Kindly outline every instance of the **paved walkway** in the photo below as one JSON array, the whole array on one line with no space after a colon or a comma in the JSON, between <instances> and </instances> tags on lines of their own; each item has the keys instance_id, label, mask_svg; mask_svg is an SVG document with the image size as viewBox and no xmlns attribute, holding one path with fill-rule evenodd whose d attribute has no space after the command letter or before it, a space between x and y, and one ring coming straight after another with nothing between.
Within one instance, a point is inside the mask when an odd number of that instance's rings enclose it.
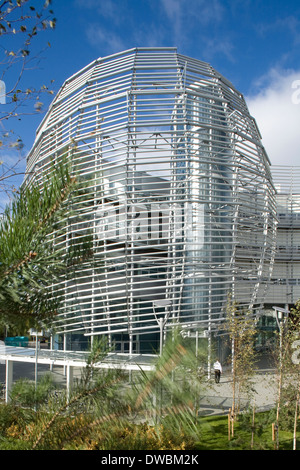
<instances>
[{"instance_id":1,"label":"paved walkway","mask_svg":"<svg viewBox=\"0 0 300 470\"><path fill-rule=\"evenodd\" d=\"M214 383L214 378L207 382L203 391L204 396L200 398L200 409L199 413L202 415L223 414L227 414L232 405L232 382L230 373L226 372L222 375L219 385ZM241 398L240 402L241 408L254 405L256 410L259 411L267 410L275 406L276 400L276 380L274 371L270 370L261 370L253 377L252 382L251 393L250 400L246 393Z\"/></svg>"},{"instance_id":2,"label":"paved walkway","mask_svg":"<svg viewBox=\"0 0 300 470\"><path fill-rule=\"evenodd\" d=\"M203 391L200 395L200 415L227 414L232 405L232 383L230 371L225 370L221 377L220 383L215 385L213 374L211 379L206 381ZM276 377L273 369L263 360L259 366L258 371L253 378L253 391L250 404L254 404L257 411L266 410L272 408L276 402ZM22 363L14 362L14 381L21 377L25 377L31 380L35 379L35 368L34 364ZM54 381L61 386L65 386L66 380L63 367L59 366L54 366L52 372ZM38 378L50 371L49 366L38 364ZM0 364L0 382L5 383L5 364ZM241 400L241 406L246 406L249 402L249 398L245 395ZM74 377L79 377L80 368L74 373Z\"/></svg>"}]
</instances>

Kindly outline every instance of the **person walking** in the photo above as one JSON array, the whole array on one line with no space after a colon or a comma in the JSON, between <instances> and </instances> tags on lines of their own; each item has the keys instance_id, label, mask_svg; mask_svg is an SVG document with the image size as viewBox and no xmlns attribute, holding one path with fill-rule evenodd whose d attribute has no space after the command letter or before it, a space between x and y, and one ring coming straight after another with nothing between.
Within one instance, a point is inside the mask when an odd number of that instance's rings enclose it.
<instances>
[{"instance_id":1,"label":"person walking","mask_svg":"<svg viewBox=\"0 0 300 470\"><path fill-rule=\"evenodd\" d=\"M216 361L213 366L214 367L215 375L215 382L218 383L220 382L220 378L222 373L222 366L218 359Z\"/></svg>"}]
</instances>

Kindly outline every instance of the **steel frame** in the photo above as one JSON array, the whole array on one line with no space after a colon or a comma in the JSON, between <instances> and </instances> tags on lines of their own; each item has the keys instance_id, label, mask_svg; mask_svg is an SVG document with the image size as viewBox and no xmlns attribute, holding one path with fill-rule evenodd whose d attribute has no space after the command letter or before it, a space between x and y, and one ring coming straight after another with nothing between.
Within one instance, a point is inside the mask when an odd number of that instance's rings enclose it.
<instances>
[{"instance_id":1,"label":"steel frame","mask_svg":"<svg viewBox=\"0 0 300 470\"><path fill-rule=\"evenodd\" d=\"M228 293L242 306L255 312L262 307L273 264L276 232L276 201L268 160L255 121L250 115L243 97L232 84L208 64L179 54L176 48L137 48L96 60L66 81L55 98L37 131L36 140L27 160L27 171L39 182L50 169L51 162L60 160L63 156L72 161L74 172L80 173L84 195L73 202L64 226L64 235L53 232L53 241L57 247L65 247L90 232L93 238L95 263L86 263L75 269L72 281L62 280L51 287L64 290L64 304L55 322L56 331L65 335L80 332L87 336L106 335L112 340L121 332L129 335L129 353L138 352L141 335L156 332L164 334L171 328L180 325L188 330L202 330L209 339L225 318Z\"/></svg>"},{"instance_id":2,"label":"steel frame","mask_svg":"<svg viewBox=\"0 0 300 470\"><path fill-rule=\"evenodd\" d=\"M272 166L272 177L277 193L276 199L278 224L276 241L277 241L276 253L271 281L266 299L266 303L271 308L274 304L283 306L295 304L300 299L300 167L296 166L292 167L280 165Z\"/></svg>"}]
</instances>

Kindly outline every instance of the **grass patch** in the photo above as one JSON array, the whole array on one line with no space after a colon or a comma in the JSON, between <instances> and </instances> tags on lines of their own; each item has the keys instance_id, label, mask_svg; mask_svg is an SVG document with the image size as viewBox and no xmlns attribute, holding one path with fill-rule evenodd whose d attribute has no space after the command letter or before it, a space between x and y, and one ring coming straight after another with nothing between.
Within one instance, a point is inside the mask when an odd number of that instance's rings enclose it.
<instances>
[{"instance_id":1,"label":"grass patch","mask_svg":"<svg viewBox=\"0 0 300 470\"><path fill-rule=\"evenodd\" d=\"M203 417L201 420L201 437L196 446L196 450L274 450L275 444L272 438L272 421L274 421L274 412L270 412L256 413L255 418L255 422L253 434L253 445L252 442L252 416L249 414L241 414L235 424L234 431L234 436L228 439L228 416L215 416ZM293 450L293 432L279 430L279 450ZM297 434L297 444L296 449L300 451L300 431Z\"/></svg>"}]
</instances>

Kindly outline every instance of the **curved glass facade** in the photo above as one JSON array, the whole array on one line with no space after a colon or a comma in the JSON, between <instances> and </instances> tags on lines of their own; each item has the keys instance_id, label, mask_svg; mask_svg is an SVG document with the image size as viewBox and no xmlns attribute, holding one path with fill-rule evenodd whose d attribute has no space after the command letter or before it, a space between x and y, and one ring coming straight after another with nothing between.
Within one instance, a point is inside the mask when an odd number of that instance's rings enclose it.
<instances>
[{"instance_id":1,"label":"curved glass facade","mask_svg":"<svg viewBox=\"0 0 300 470\"><path fill-rule=\"evenodd\" d=\"M268 160L261 142L259 132L242 96L231 84L208 64L179 54L175 48L159 49L137 48L97 60L65 82L37 131L36 141L28 157L27 169L38 181L49 171L50 165L64 157L72 161L74 170L81 175L82 193L73 203L64 225L64 233L52 233L57 247L75 243L87 234L93 237L94 263L86 263L75 269L71 281L62 280L51 288L63 290L64 303L55 325L58 332L68 338L78 338L104 334L130 352L141 352L143 340L153 341L153 336L179 325L188 330L201 330L208 337L225 317L228 292L243 306L255 310L262 306L273 263L276 225L275 195Z\"/></svg>"}]
</instances>

